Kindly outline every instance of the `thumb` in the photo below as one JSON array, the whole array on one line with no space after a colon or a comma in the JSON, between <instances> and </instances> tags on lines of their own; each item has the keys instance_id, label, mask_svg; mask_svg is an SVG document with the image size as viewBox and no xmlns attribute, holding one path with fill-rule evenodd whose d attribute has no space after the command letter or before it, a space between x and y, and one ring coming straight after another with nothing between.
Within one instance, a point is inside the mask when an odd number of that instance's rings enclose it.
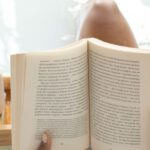
<instances>
[{"instance_id":1,"label":"thumb","mask_svg":"<svg viewBox=\"0 0 150 150\"><path fill-rule=\"evenodd\" d=\"M51 150L51 139L47 132L44 132L42 136L42 140L37 150Z\"/></svg>"}]
</instances>

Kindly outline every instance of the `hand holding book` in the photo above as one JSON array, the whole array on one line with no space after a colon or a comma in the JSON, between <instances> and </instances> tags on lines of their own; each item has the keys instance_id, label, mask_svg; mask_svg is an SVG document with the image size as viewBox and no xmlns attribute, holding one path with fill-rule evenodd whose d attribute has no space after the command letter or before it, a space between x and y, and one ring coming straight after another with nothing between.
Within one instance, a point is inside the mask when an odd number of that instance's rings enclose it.
<instances>
[{"instance_id":1,"label":"hand holding book","mask_svg":"<svg viewBox=\"0 0 150 150\"><path fill-rule=\"evenodd\" d=\"M13 150L36 150L40 141L40 136L43 131L48 131L53 138L52 150L58 150L75 149L82 150L88 148L90 145L93 150L97 150L101 149L106 150L110 149L117 150L129 150L133 149L140 150L149 150L149 123L150 113L149 115L150 106L149 99L150 95L149 91L150 87L150 72L149 68L150 64L150 54L148 51L140 49L136 49L114 45L95 39L86 39L77 42L65 48L58 50L48 52L21 54L11 56L12 68L12 123L12 144ZM46 149L38 149L42 150Z\"/></svg>"},{"instance_id":2,"label":"hand holding book","mask_svg":"<svg viewBox=\"0 0 150 150\"><path fill-rule=\"evenodd\" d=\"M51 150L51 139L47 132L45 132L44 134L43 132L42 139L42 140L38 148L36 149L39 150Z\"/></svg>"}]
</instances>

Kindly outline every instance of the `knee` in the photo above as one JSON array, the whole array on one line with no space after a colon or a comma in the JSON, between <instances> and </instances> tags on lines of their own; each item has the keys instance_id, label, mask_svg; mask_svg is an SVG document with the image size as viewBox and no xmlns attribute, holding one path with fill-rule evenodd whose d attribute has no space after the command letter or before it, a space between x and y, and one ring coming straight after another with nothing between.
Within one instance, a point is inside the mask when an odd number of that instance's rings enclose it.
<instances>
[{"instance_id":1,"label":"knee","mask_svg":"<svg viewBox=\"0 0 150 150\"><path fill-rule=\"evenodd\" d=\"M85 14L86 14L81 25L80 38L84 38L93 35L91 36L97 37L101 36L102 33L107 31L107 29L111 26L112 29L113 24L117 22L114 20L117 20L118 22L119 10L116 3L115 4L114 0L95 0L94 3L90 4L89 10L85 10Z\"/></svg>"},{"instance_id":2,"label":"knee","mask_svg":"<svg viewBox=\"0 0 150 150\"><path fill-rule=\"evenodd\" d=\"M137 45L131 30L127 22L120 11L116 3L112 0L95 0L95 1L87 12L83 21L81 28L80 34L80 38L84 38L93 37L100 39L107 42L116 44L121 45L129 46L133 47L137 47Z\"/></svg>"},{"instance_id":3,"label":"knee","mask_svg":"<svg viewBox=\"0 0 150 150\"><path fill-rule=\"evenodd\" d=\"M88 15L89 20L92 22L99 22L99 21L101 22L106 21L104 22L111 21L114 19L115 19L115 17L120 15L121 14L117 5L114 1L115 0L96 0L93 5Z\"/></svg>"},{"instance_id":4,"label":"knee","mask_svg":"<svg viewBox=\"0 0 150 150\"><path fill-rule=\"evenodd\" d=\"M103 13L107 13L105 14L109 13L113 13L112 12L114 13L118 11L118 8L116 2L113 0L96 0L93 4L92 11L100 12Z\"/></svg>"}]
</instances>

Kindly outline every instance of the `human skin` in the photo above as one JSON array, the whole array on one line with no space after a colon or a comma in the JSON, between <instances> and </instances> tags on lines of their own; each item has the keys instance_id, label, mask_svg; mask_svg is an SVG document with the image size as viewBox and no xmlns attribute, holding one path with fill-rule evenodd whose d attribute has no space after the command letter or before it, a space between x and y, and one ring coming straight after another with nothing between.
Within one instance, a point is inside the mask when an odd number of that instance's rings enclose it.
<instances>
[{"instance_id":1,"label":"human skin","mask_svg":"<svg viewBox=\"0 0 150 150\"><path fill-rule=\"evenodd\" d=\"M80 32L79 39L93 37L113 44L131 47L138 47L137 43L131 30L129 25L124 17L120 11L116 3L112 0L91 0L93 1L89 1L89 3L90 7L87 7L84 17L83 23L82 23Z\"/></svg>"},{"instance_id":2,"label":"human skin","mask_svg":"<svg viewBox=\"0 0 150 150\"><path fill-rule=\"evenodd\" d=\"M43 132L42 139L42 140L38 148L36 149L39 150L51 150L52 141L50 140L52 140L47 132L45 132L44 134Z\"/></svg>"}]
</instances>

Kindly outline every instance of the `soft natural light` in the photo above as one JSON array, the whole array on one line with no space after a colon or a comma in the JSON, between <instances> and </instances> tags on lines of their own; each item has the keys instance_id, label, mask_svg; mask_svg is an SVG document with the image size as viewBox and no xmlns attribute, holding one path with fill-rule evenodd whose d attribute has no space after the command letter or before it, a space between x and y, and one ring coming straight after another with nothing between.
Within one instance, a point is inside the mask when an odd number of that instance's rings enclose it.
<instances>
[{"instance_id":1,"label":"soft natural light","mask_svg":"<svg viewBox=\"0 0 150 150\"><path fill-rule=\"evenodd\" d=\"M150 0L125 0L123 3L123 0L116 0L121 10L128 21L133 31L138 42L140 47L145 48L150 48L150 24L149 20L150 16Z\"/></svg>"},{"instance_id":2,"label":"soft natural light","mask_svg":"<svg viewBox=\"0 0 150 150\"><path fill-rule=\"evenodd\" d=\"M18 50L17 41L16 23L16 18L15 11L14 0L0 0L0 33L0 63L1 67L5 73L8 70L9 66L9 54L10 54L17 51Z\"/></svg>"},{"instance_id":3,"label":"soft natural light","mask_svg":"<svg viewBox=\"0 0 150 150\"><path fill-rule=\"evenodd\" d=\"M54 48L61 47L75 40L78 31L79 25L79 13L83 5L89 0L43 0L45 1L37 0L28 0L24 1L14 0L0 0L0 68L2 68L4 72L10 72L9 67L9 55L16 52L32 51L50 49ZM150 0L116 0L120 9L124 15L127 19L140 46L144 48L150 48L150 24L149 20L150 16Z\"/></svg>"}]
</instances>

